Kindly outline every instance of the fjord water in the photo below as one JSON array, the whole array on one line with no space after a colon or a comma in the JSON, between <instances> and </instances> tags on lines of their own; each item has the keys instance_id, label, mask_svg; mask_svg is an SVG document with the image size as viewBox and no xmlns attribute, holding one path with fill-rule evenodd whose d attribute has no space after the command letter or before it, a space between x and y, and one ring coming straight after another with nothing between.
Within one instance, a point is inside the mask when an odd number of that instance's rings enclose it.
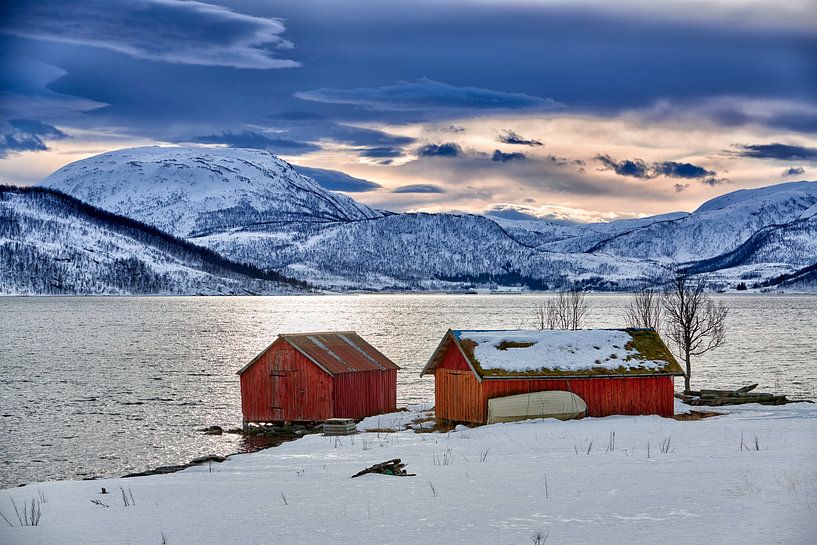
<instances>
[{"instance_id":1,"label":"fjord water","mask_svg":"<svg viewBox=\"0 0 817 545\"><path fill-rule=\"evenodd\" d=\"M238 297L0 298L0 433L0 488L37 480L111 476L184 462L202 454L226 454L243 448L237 435L205 436L196 429L215 424L228 428L241 425L240 400L237 370L282 332L355 330L399 365L398 404L433 401L433 377L419 378L420 370L447 329L520 328L532 325L532 307L544 296L532 295L366 295L279 297ZM814 398L817 391L817 296L742 295L717 297L729 306L727 345L699 359L694 368L693 387L735 387L758 381L762 390L782 392L797 397ZM622 327L626 295L590 295L587 327Z\"/></svg>"}]
</instances>

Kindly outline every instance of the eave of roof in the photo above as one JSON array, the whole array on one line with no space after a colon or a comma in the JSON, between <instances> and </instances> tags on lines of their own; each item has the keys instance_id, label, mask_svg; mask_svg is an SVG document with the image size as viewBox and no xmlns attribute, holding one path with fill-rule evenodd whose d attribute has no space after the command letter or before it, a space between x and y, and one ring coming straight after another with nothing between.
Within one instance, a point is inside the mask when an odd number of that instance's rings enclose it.
<instances>
[{"instance_id":1,"label":"eave of roof","mask_svg":"<svg viewBox=\"0 0 817 545\"><path fill-rule=\"evenodd\" d=\"M424 367L420 374L421 377L435 369L444 355L449 343L453 343L461 353L468 366L479 382L482 382L482 377L472 363L470 359L465 353L456 336L454 331L449 329L446 333L441 341Z\"/></svg>"}]
</instances>

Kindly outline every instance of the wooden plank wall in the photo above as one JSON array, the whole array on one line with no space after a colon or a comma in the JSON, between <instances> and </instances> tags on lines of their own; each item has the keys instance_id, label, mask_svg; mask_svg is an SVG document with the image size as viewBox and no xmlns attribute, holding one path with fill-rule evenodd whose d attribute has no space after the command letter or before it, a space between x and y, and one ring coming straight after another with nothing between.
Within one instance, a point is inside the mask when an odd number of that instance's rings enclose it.
<instances>
[{"instance_id":1,"label":"wooden plank wall","mask_svg":"<svg viewBox=\"0 0 817 545\"><path fill-rule=\"evenodd\" d=\"M334 377L334 412L333 417L344 418L357 418L390 412L396 410L397 372L394 368L385 370L367 371L339 374Z\"/></svg>"},{"instance_id":2,"label":"wooden plank wall","mask_svg":"<svg viewBox=\"0 0 817 545\"><path fill-rule=\"evenodd\" d=\"M323 420L332 416L332 391L333 385L330 377L284 341L278 341L252 366L243 373L240 378L243 420L247 422L309 421Z\"/></svg>"},{"instance_id":3,"label":"wooden plank wall","mask_svg":"<svg viewBox=\"0 0 817 545\"><path fill-rule=\"evenodd\" d=\"M487 401L483 402L481 386L471 371L453 370L438 367L435 371L435 414L437 418L456 422L483 423L487 420Z\"/></svg>"},{"instance_id":4,"label":"wooden plank wall","mask_svg":"<svg viewBox=\"0 0 817 545\"><path fill-rule=\"evenodd\" d=\"M573 392L586 402L588 415L597 417L617 414L626 415L646 415L653 414L671 417L674 413L674 391L672 377L652 377L601 378L562 380L532 380L522 379L484 380L482 384L483 400L487 408L487 399L517 394L551 390L560 390Z\"/></svg>"}]
</instances>

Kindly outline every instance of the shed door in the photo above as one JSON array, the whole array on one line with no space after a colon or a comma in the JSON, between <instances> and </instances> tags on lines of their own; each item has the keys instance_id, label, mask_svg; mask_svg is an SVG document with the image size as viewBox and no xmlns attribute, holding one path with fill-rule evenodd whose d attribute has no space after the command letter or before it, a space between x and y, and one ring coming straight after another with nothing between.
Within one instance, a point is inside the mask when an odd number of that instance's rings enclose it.
<instances>
[{"instance_id":1,"label":"shed door","mask_svg":"<svg viewBox=\"0 0 817 545\"><path fill-rule=\"evenodd\" d=\"M300 421L306 420L303 414L303 402L301 390L302 386L301 374L298 369L293 368L288 372L289 400L289 404L290 410L287 414L291 415L287 420Z\"/></svg>"},{"instance_id":2,"label":"shed door","mask_svg":"<svg viewBox=\"0 0 817 545\"><path fill-rule=\"evenodd\" d=\"M288 359L289 351L279 350L274 355L274 359L272 367L270 371L271 395L271 413L273 421L282 421L286 419L286 409L289 407L288 388L289 357Z\"/></svg>"}]
</instances>

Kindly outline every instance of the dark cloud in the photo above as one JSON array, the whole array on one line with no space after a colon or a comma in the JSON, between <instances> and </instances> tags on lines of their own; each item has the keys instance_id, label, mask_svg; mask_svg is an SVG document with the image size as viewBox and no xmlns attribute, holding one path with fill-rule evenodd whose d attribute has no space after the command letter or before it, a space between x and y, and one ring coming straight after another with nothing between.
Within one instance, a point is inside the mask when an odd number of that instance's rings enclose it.
<instances>
[{"instance_id":1,"label":"dark cloud","mask_svg":"<svg viewBox=\"0 0 817 545\"><path fill-rule=\"evenodd\" d=\"M448 158L459 157L463 155L463 150L457 143L445 143L440 145L434 144L429 144L419 147L416 152L419 157L444 157Z\"/></svg>"},{"instance_id":2,"label":"dark cloud","mask_svg":"<svg viewBox=\"0 0 817 545\"><path fill-rule=\"evenodd\" d=\"M783 176L797 176L805 174L805 169L802 167L790 167L783 171Z\"/></svg>"},{"instance_id":3,"label":"dark cloud","mask_svg":"<svg viewBox=\"0 0 817 545\"><path fill-rule=\"evenodd\" d=\"M436 185L430 184L411 184L398 187L392 190L392 193L421 193L426 194L430 193L435 194L445 193L444 189Z\"/></svg>"},{"instance_id":4,"label":"dark cloud","mask_svg":"<svg viewBox=\"0 0 817 545\"><path fill-rule=\"evenodd\" d=\"M376 147L359 151L358 155L362 157L373 158L393 158L402 156L403 152L401 148L387 147Z\"/></svg>"},{"instance_id":5,"label":"dark cloud","mask_svg":"<svg viewBox=\"0 0 817 545\"><path fill-rule=\"evenodd\" d=\"M543 156L542 155L541 159L548 162L559 166L563 166L568 164L568 159L550 154L547 155Z\"/></svg>"},{"instance_id":6,"label":"dark cloud","mask_svg":"<svg viewBox=\"0 0 817 545\"><path fill-rule=\"evenodd\" d=\"M504 162L518 160L523 160L526 158L525 154L517 152L505 153L499 150L495 150L492 155L491 160L497 162Z\"/></svg>"},{"instance_id":7,"label":"dark cloud","mask_svg":"<svg viewBox=\"0 0 817 545\"><path fill-rule=\"evenodd\" d=\"M652 174L651 169L643 160L639 159L617 161L608 155L598 155L594 158L600 162L608 169L613 170L617 175L640 178L650 178L654 177Z\"/></svg>"},{"instance_id":8,"label":"dark cloud","mask_svg":"<svg viewBox=\"0 0 817 545\"><path fill-rule=\"evenodd\" d=\"M599 155L594 158L605 166L604 170L613 170L617 175L646 179L650 179L662 176L671 178L694 179L714 185L710 183L717 173L693 164L669 161L657 162L649 164L639 159L617 161L608 155Z\"/></svg>"},{"instance_id":9,"label":"dark cloud","mask_svg":"<svg viewBox=\"0 0 817 545\"><path fill-rule=\"evenodd\" d=\"M317 151L321 149L319 145L284 138L270 137L264 134L250 131L244 131L239 133L224 132L217 134L193 137L185 140L198 143L213 144L223 144L231 147L260 149L282 154L295 155Z\"/></svg>"},{"instance_id":10,"label":"dark cloud","mask_svg":"<svg viewBox=\"0 0 817 545\"><path fill-rule=\"evenodd\" d=\"M689 187L689 184L683 184L677 183L673 186L676 193L679 193L683 191Z\"/></svg>"},{"instance_id":11,"label":"dark cloud","mask_svg":"<svg viewBox=\"0 0 817 545\"><path fill-rule=\"evenodd\" d=\"M281 37L286 28L279 19L259 17L238 13L227 8L211 4L170 0L86 0L80 3L51 0L32 2L24 0L7 0L4 9L3 32L30 39L43 40L74 45L83 45L106 49L141 59L174 63L261 69L279 68L299 66L299 62L275 57L272 51L291 49L293 44Z\"/></svg>"},{"instance_id":12,"label":"dark cloud","mask_svg":"<svg viewBox=\"0 0 817 545\"><path fill-rule=\"evenodd\" d=\"M426 111L430 109L445 110L476 110L481 111L554 109L562 106L551 99L532 96L522 93L515 93L475 87L460 87L425 78L410 82L406 81L391 85L378 87L342 89L338 88L322 88L310 91L300 91L294 94L300 99L322 103L354 105L376 110L393 111L408 111L417 110Z\"/></svg>"},{"instance_id":13,"label":"dark cloud","mask_svg":"<svg viewBox=\"0 0 817 545\"><path fill-rule=\"evenodd\" d=\"M49 139L56 140L67 138L67 134L55 127L36 119L13 119L8 121L7 125L0 136L0 158L6 157L13 154L26 151L44 151L48 149L45 140Z\"/></svg>"},{"instance_id":14,"label":"dark cloud","mask_svg":"<svg viewBox=\"0 0 817 545\"><path fill-rule=\"evenodd\" d=\"M731 183L731 181L727 178L721 178L712 177L699 180L702 184L710 186L714 186Z\"/></svg>"},{"instance_id":15,"label":"dark cloud","mask_svg":"<svg viewBox=\"0 0 817 545\"><path fill-rule=\"evenodd\" d=\"M653 172L657 175L662 175L668 177L694 179L713 176L717 173L693 164L667 161L653 164Z\"/></svg>"},{"instance_id":16,"label":"dark cloud","mask_svg":"<svg viewBox=\"0 0 817 545\"><path fill-rule=\"evenodd\" d=\"M737 145L738 151L734 153L740 156L746 157L767 159L790 160L804 160L813 161L817 160L817 148L777 143L769 144L743 145Z\"/></svg>"},{"instance_id":17,"label":"dark cloud","mask_svg":"<svg viewBox=\"0 0 817 545\"><path fill-rule=\"evenodd\" d=\"M504 130L497 140L506 144L532 146L532 147L543 146L542 142L538 140L525 138L511 130Z\"/></svg>"},{"instance_id":18,"label":"dark cloud","mask_svg":"<svg viewBox=\"0 0 817 545\"><path fill-rule=\"evenodd\" d=\"M300 173L313 179L323 187L332 191L355 192L364 192L376 190L382 187L380 184L364 179L354 177L339 171L294 165L292 165L295 170Z\"/></svg>"}]
</instances>

